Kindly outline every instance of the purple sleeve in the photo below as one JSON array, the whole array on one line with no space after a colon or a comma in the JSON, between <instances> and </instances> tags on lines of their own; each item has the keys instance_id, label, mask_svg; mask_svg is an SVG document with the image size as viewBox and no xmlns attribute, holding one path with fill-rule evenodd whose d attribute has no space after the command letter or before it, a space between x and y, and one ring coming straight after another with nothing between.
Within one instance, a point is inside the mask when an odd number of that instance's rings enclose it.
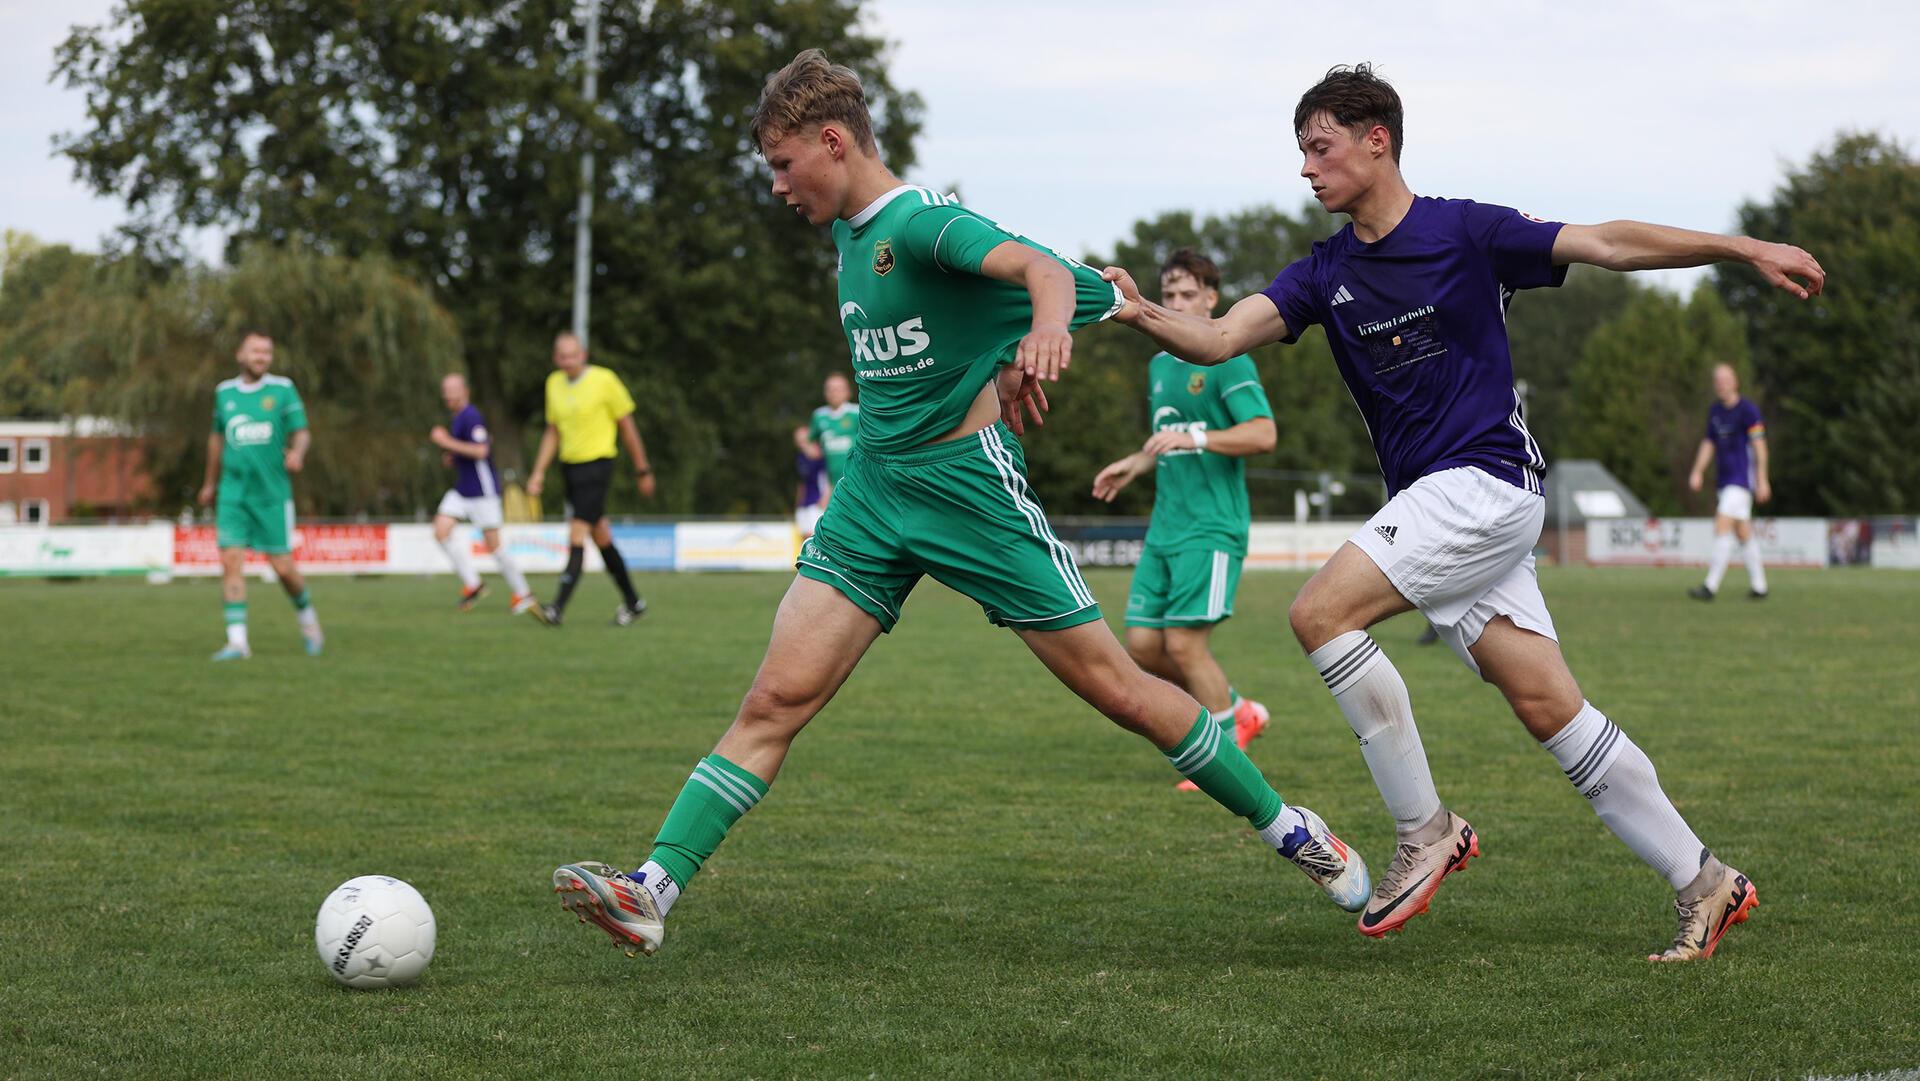
<instances>
[{"instance_id":1,"label":"purple sleeve","mask_svg":"<svg viewBox=\"0 0 1920 1081\"><path fill-rule=\"evenodd\" d=\"M1749 438L1753 438L1756 434L1764 436L1764 421L1756 403L1746 399L1744 406L1743 429Z\"/></svg>"},{"instance_id":2,"label":"purple sleeve","mask_svg":"<svg viewBox=\"0 0 1920 1081\"><path fill-rule=\"evenodd\" d=\"M1557 287L1565 281L1567 267L1552 264L1552 248L1563 223L1544 221L1503 206L1461 201L1464 226L1474 244L1486 254L1500 282L1514 290L1548 286Z\"/></svg>"},{"instance_id":3,"label":"purple sleeve","mask_svg":"<svg viewBox=\"0 0 1920 1081\"><path fill-rule=\"evenodd\" d=\"M1321 306L1311 273L1312 255L1295 261L1283 269L1262 293L1273 303L1286 325L1287 335L1282 341L1292 344L1305 329L1319 323Z\"/></svg>"}]
</instances>

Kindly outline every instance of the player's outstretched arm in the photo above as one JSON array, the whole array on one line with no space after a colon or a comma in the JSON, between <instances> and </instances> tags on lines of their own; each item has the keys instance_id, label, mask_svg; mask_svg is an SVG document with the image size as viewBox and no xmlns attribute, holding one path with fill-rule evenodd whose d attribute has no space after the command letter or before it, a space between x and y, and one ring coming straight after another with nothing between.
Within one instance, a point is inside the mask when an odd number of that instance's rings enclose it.
<instances>
[{"instance_id":1,"label":"player's outstretched arm","mask_svg":"<svg viewBox=\"0 0 1920 1081\"><path fill-rule=\"evenodd\" d=\"M1104 467L1095 477L1092 492L1095 498L1111 503L1124 488L1156 467L1157 459L1155 455L1142 450L1133 453Z\"/></svg>"},{"instance_id":2,"label":"player's outstretched arm","mask_svg":"<svg viewBox=\"0 0 1920 1081\"><path fill-rule=\"evenodd\" d=\"M1141 451L1156 458L1173 450L1198 449L1230 457L1247 457L1270 452L1277 446L1277 424L1271 417L1257 417L1218 431L1192 430L1166 430L1157 432L1146 441Z\"/></svg>"},{"instance_id":3,"label":"player's outstretched arm","mask_svg":"<svg viewBox=\"0 0 1920 1081\"><path fill-rule=\"evenodd\" d=\"M1056 381L1071 361L1071 339L1069 328L1075 305L1075 284L1072 274L1055 259L1025 244L1005 240L990 250L980 263L980 275L1027 288L1033 312L1031 329L1018 345L1014 366L1035 380Z\"/></svg>"},{"instance_id":4,"label":"player's outstretched arm","mask_svg":"<svg viewBox=\"0 0 1920 1081\"><path fill-rule=\"evenodd\" d=\"M1220 364L1260 346L1289 338L1287 325L1272 301L1263 294L1251 295L1234 304L1223 317L1211 318L1181 313L1144 299L1130 275L1122 268L1108 266L1101 275L1118 286L1124 299L1122 308L1114 317L1115 321L1131 327L1150 337L1170 354L1191 363L1208 366Z\"/></svg>"},{"instance_id":5,"label":"player's outstretched arm","mask_svg":"<svg viewBox=\"0 0 1920 1081\"><path fill-rule=\"evenodd\" d=\"M1723 262L1741 262L1753 266L1770 284L1803 299L1822 291L1825 271L1809 253L1797 247L1754 239L1693 231L1629 220L1618 220L1595 225L1565 225L1557 235L1551 256L1555 265L1583 263L1618 271L1694 267Z\"/></svg>"}]
</instances>

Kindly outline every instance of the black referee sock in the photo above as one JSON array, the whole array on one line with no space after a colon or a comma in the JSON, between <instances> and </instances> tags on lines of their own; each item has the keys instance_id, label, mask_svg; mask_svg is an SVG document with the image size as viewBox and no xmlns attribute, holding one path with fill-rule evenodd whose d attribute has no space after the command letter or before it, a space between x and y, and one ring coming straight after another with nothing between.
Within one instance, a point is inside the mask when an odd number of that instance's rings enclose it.
<instances>
[{"instance_id":1,"label":"black referee sock","mask_svg":"<svg viewBox=\"0 0 1920 1081\"><path fill-rule=\"evenodd\" d=\"M628 608L637 607L639 598L631 582L624 560L616 546L615 545L598 546L606 569L622 593Z\"/></svg>"},{"instance_id":2,"label":"black referee sock","mask_svg":"<svg viewBox=\"0 0 1920 1081\"><path fill-rule=\"evenodd\" d=\"M563 612L568 603L571 594L581 577L584 560L584 547L579 545L569 546L569 556L566 568L559 580L559 591L554 604L555 612Z\"/></svg>"}]
</instances>

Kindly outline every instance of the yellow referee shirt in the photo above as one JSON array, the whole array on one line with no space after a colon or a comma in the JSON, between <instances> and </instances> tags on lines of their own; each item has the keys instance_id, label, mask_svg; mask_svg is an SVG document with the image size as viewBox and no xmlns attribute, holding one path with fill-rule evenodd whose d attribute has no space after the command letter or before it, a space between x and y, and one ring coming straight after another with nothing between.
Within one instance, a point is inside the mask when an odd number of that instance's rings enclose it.
<instances>
[{"instance_id":1,"label":"yellow referee shirt","mask_svg":"<svg viewBox=\"0 0 1920 1081\"><path fill-rule=\"evenodd\" d=\"M572 464L613 457L616 453L616 422L634 411L634 402L619 378L606 368L587 364L577 380L570 380L564 371L555 370L548 377L545 388L545 415L547 423L555 428L559 437L559 461Z\"/></svg>"}]
</instances>

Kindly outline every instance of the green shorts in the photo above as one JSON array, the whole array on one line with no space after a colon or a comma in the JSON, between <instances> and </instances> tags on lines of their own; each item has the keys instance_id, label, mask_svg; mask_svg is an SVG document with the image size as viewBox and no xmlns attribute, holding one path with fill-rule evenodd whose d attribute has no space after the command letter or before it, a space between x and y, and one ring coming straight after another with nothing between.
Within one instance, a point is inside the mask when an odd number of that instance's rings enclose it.
<instances>
[{"instance_id":1,"label":"green shorts","mask_svg":"<svg viewBox=\"0 0 1920 1081\"><path fill-rule=\"evenodd\" d=\"M1001 423L975 434L899 455L882 455L856 447L813 537L805 542L795 565L800 575L835 587L889 631L897 624L901 607L921 575L929 575L980 604L991 623L1019 628L1057 630L1100 619L1098 604L1077 569L1071 550L1055 537L1027 483L1023 451Z\"/></svg>"},{"instance_id":2,"label":"green shorts","mask_svg":"<svg viewBox=\"0 0 1920 1081\"><path fill-rule=\"evenodd\" d=\"M1149 547L1144 549L1131 583L1125 619L1126 626L1153 627L1195 627L1211 625L1231 616L1244 557L1222 550L1194 549L1167 551Z\"/></svg>"},{"instance_id":3,"label":"green shorts","mask_svg":"<svg viewBox=\"0 0 1920 1081\"><path fill-rule=\"evenodd\" d=\"M290 543L294 525L294 509L291 499L268 499L230 496L224 486L218 494L216 514L216 534L218 548L249 548L264 554L288 554L291 550Z\"/></svg>"}]
</instances>

